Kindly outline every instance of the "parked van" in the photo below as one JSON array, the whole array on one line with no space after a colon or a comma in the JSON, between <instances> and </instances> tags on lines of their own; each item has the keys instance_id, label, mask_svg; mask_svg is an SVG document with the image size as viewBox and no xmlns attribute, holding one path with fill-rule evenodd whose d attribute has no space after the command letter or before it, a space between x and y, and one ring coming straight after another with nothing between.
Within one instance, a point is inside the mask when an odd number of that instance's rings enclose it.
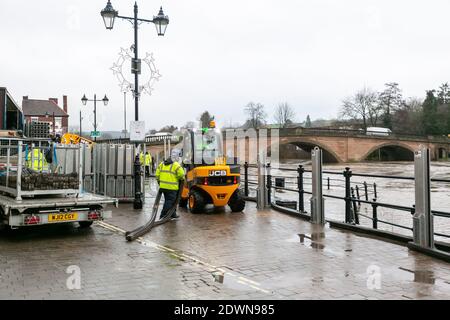
<instances>
[{"instance_id":1,"label":"parked van","mask_svg":"<svg viewBox=\"0 0 450 320\"><path fill-rule=\"evenodd\" d=\"M389 128L377 127L368 127L366 131L366 135L377 136L388 136L392 134L392 132Z\"/></svg>"}]
</instances>

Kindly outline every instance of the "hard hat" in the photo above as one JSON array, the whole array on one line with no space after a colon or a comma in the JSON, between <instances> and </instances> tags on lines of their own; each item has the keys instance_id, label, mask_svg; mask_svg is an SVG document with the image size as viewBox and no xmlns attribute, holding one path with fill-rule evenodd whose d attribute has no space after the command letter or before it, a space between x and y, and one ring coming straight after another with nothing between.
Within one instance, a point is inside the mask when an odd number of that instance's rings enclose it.
<instances>
[{"instance_id":1,"label":"hard hat","mask_svg":"<svg viewBox=\"0 0 450 320\"><path fill-rule=\"evenodd\" d=\"M172 159L176 159L179 158L181 153L179 149L172 149L171 153L171 157Z\"/></svg>"}]
</instances>

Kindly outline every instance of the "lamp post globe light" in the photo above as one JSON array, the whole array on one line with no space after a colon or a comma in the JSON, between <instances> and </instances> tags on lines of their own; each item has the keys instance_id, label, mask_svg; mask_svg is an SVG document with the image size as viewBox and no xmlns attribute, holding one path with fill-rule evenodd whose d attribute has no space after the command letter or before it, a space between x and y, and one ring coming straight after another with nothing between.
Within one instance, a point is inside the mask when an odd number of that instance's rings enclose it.
<instances>
[{"instance_id":1,"label":"lamp post globe light","mask_svg":"<svg viewBox=\"0 0 450 320\"><path fill-rule=\"evenodd\" d=\"M101 11L101 15L103 18L105 25L106 29L111 30L113 29L115 19L118 14L118 11L115 11L110 1L109 0L105 8Z\"/></svg>"},{"instance_id":2,"label":"lamp post globe light","mask_svg":"<svg viewBox=\"0 0 450 320\"><path fill-rule=\"evenodd\" d=\"M134 5L134 16L132 17L120 16L118 12L113 7L110 0L108 0L106 7L100 12L107 30L113 30L115 19L118 18L130 21L133 25L134 31L134 44L133 48L134 52L134 59L132 59L132 73L135 77L134 89L133 91L135 102L135 121L139 121L139 98L140 94L139 89L139 75L141 72L141 59L139 59L138 50L138 27L141 22L152 23L155 25L158 36L164 36L170 19L164 13L162 7L161 7L157 16L153 16L153 19L143 19L138 17L138 6L136 1Z\"/></svg>"},{"instance_id":3,"label":"lamp post globe light","mask_svg":"<svg viewBox=\"0 0 450 320\"><path fill-rule=\"evenodd\" d=\"M97 127L97 120L96 103L99 102L103 102L104 105L107 106L109 102L109 100L106 95L106 93L103 99L98 99L96 98L96 94L94 94L94 99L88 99L85 94L84 94L82 98L81 99L83 105L86 106L87 104L87 102L94 102L94 133L95 131L94 141L96 141ZM80 112L80 135L82 134L81 131L81 109Z\"/></svg>"}]
</instances>

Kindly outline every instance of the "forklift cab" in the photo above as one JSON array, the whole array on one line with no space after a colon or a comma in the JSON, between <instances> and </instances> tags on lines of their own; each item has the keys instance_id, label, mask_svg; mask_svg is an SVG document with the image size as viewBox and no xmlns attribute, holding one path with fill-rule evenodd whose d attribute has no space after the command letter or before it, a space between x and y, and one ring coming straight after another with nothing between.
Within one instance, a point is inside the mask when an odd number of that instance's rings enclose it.
<instances>
[{"instance_id":1,"label":"forklift cab","mask_svg":"<svg viewBox=\"0 0 450 320\"><path fill-rule=\"evenodd\" d=\"M197 166L201 166L214 165L219 158L223 157L223 141L221 131L215 128L204 128L200 130L192 129L194 130L187 130L183 135L183 145L182 162L189 170Z\"/></svg>"}]
</instances>

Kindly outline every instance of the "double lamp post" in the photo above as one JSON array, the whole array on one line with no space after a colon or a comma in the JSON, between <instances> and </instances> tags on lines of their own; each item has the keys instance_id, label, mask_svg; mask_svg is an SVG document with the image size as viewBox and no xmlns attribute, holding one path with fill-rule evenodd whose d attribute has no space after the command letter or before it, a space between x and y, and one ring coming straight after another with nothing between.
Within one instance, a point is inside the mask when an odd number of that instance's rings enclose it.
<instances>
[{"instance_id":1,"label":"double lamp post","mask_svg":"<svg viewBox=\"0 0 450 320\"><path fill-rule=\"evenodd\" d=\"M109 101L105 93L104 99L99 100L96 98L96 94L94 94L94 99L88 99L84 94L81 100L84 106L86 106L87 102L94 102L94 141L96 141L97 135L98 134L97 129L97 112L96 103L102 101L103 101L104 105L107 106ZM82 117L81 114L81 109L80 112L80 136L82 135L81 122Z\"/></svg>"}]
</instances>

